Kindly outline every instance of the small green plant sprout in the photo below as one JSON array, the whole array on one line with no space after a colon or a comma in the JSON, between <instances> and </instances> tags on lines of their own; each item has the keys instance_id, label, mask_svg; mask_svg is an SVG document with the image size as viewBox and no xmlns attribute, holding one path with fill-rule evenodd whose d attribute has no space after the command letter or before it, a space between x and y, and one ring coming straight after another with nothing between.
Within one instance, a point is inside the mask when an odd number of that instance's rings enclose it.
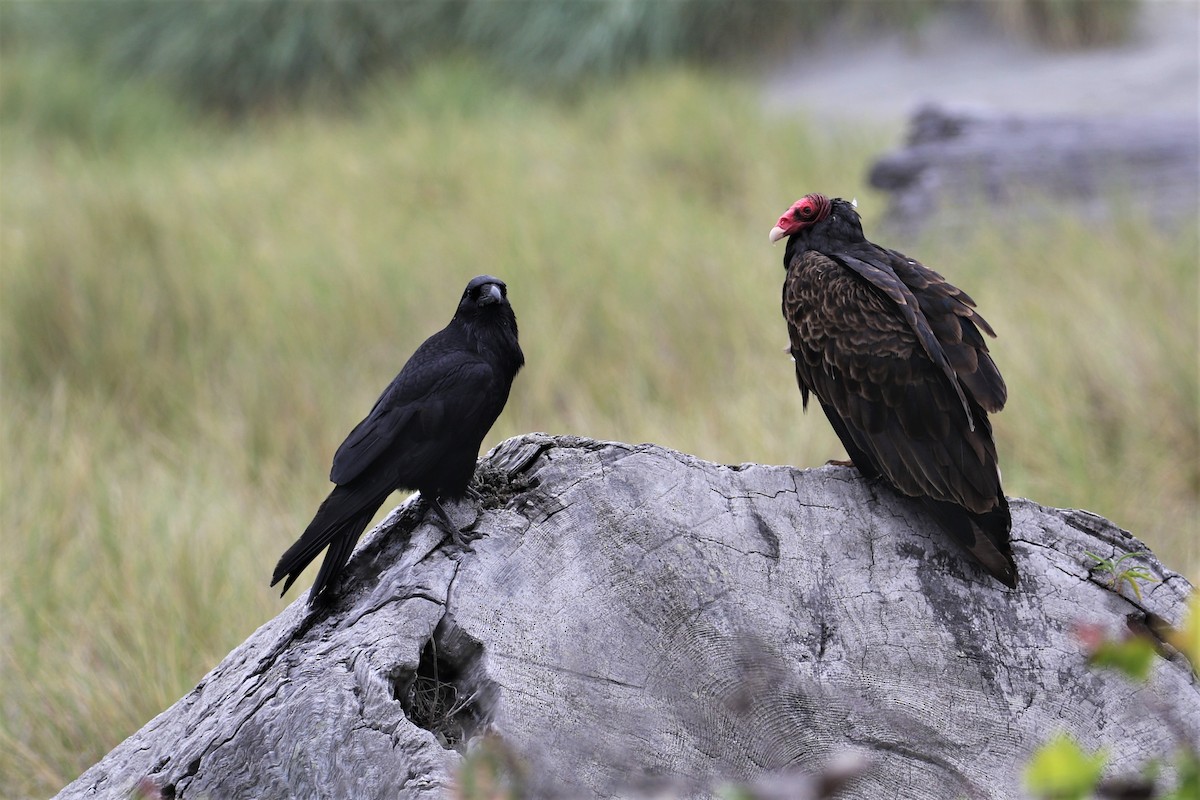
<instances>
[{"instance_id":1,"label":"small green plant sprout","mask_svg":"<svg viewBox=\"0 0 1200 800\"><path fill-rule=\"evenodd\" d=\"M1185 800L1200 797L1200 754L1192 750L1182 749L1177 756L1176 768L1178 773L1178 785L1174 793L1164 797L1164 800Z\"/></svg>"},{"instance_id":2,"label":"small green plant sprout","mask_svg":"<svg viewBox=\"0 0 1200 800\"><path fill-rule=\"evenodd\" d=\"M1134 681L1145 682L1149 676L1156 653L1155 644L1148 636L1130 633L1121 639L1111 639L1100 625L1078 624L1075 631L1077 637L1084 645L1088 652L1088 661L1093 666L1118 670Z\"/></svg>"},{"instance_id":3,"label":"small green plant sprout","mask_svg":"<svg viewBox=\"0 0 1200 800\"><path fill-rule=\"evenodd\" d=\"M1081 800L1090 796L1100 780L1107 758L1103 751L1093 754L1087 754L1069 734L1060 733L1035 752L1025 768L1024 779L1026 787L1034 797L1058 800Z\"/></svg>"},{"instance_id":4,"label":"small green plant sprout","mask_svg":"<svg viewBox=\"0 0 1200 800\"><path fill-rule=\"evenodd\" d=\"M1098 562L1090 568L1095 572L1106 573L1110 576L1109 585L1115 592L1120 593L1123 584L1128 583L1138 600L1142 600L1141 588L1138 581L1158 582L1144 567L1130 566L1122 569L1121 565L1128 559L1149 554L1141 551L1127 553L1119 557L1105 558L1086 550L1084 554Z\"/></svg>"},{"instance_id":5,"label":"small green plant sprout","mask_svg":"<svg viewBox=\"0 0 1200 800\"><path fill-rule=\"evenodd\" d=\"M1182 652L1189 660L1195 673L1200 676L1200 591L1194 591L1189 601L1189 613L1183 625L1171 633L1169 637L1172 644ZM1200 773L1196 779L1200 783Z\"/></svg>"}]
</instances>

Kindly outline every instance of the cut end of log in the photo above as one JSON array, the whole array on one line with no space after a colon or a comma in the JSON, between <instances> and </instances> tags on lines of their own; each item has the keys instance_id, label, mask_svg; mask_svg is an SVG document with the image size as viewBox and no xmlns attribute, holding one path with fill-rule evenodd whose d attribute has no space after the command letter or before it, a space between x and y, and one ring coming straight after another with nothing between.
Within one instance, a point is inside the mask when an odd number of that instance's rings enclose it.
<instances>
[{"instance_id":1,"label":"cut end of log","mask_svg":"<svg viewBox=\"0 0 1200 800\"><path fill-rule=\"evenodd\" d=\"M312 614L299 599L240 645L192 691L63 790L59 798L124 797L148 779L166 797L358 797L444 798L463 776L517 789L522 797L606 798L651 792L673 796L709 795L727 783L749 786L760 797L818 798L845 784L856 797L1007 798L1021 795L1021 765L1056 730L1106 751L1113 775L1136 774L1151 756L1176 752L1180 731L1200 731L1200 698L1191 666L1165 649L1143 685L1089 665L1079 624L1113 637L1127 635L1130 614L1178 626L1191 586L1148 554L1137 562L1155 580L1136 595L1093 578L1091 552L1106 558L1147 548L1127 533L1095 515L1012 500L1014 553L1023 579L1015 591L1003 588L967 557L918 504L863 481L853 468L715 464L661 447L532 434L503 442L483 460L475 552L459 553L406 502L363 541L350 562L332 607Z\"/></svg>"}]
</instances>

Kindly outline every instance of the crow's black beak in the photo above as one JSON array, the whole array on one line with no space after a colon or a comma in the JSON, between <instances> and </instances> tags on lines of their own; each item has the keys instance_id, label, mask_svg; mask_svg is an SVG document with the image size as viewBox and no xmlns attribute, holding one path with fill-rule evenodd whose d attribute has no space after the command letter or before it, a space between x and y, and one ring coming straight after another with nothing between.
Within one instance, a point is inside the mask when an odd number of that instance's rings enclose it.
<instances>
[{"instance_id":1,"label":"crow's black beak","mask_svg":"<svg viewBox=\"0 0 1200 800\"><path fill-rule=\"evenodd\" d=\"M483 306L501 302L503 296L500 288L497 284L489 283L481 288L478 303Z\"/></svg>"}]
</instances>

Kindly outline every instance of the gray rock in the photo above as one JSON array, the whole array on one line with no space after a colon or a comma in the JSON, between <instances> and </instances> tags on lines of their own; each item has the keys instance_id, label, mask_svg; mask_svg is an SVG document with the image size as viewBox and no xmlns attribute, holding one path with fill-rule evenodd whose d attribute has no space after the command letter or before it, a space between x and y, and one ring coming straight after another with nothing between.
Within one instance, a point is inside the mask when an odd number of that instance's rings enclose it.
<instances>
[{"instance_id":1,"label":"gray rock","mask_svg":"<svg viewBox=\"0 0 1200 800\"><path fill-rule=\"evenodd\" d=\"M1133 537L1094 515L1013 500L1014 550L1021 576L1017 591L1006 590L972 563L921 510L844 467L722 466L663 448L532 434L503 442L482 462L483 510L462 504L451 511L482 534L471 553L453 553L413 499L401 506L364 541L351 562L334 607L309 614L302 597L252 635L185 696L63 790L59 798L124 797L141 781L174 798L440 798L446 796L466 745L488 730L524 765L524 797L711 796L721 781L759 781L760 797L817 797L815 774L827 767L858 776L840 797L1009 798L1020 796L1020 773L1030 752L1061 730L1090 748L1106 748L1112 775L1130 774L1200 731L1200 694L1194 674L1179 654L1158 659L1145 686L1088 665L1074 628L1084 622L1118 635L1148 612L1178 624L1190 585L1149 555L1139 561L1158 581L1143 584L1143 599L1116 593L1090 572L1084 550L1106 556L1147 549Z\"/></svg>"}]
</instances>

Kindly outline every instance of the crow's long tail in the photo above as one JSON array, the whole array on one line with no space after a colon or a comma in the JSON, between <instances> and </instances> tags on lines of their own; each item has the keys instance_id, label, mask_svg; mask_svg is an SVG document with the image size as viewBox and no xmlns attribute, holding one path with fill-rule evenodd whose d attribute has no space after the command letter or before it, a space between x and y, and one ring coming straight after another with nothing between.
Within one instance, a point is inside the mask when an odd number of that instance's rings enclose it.
<instances>
[{"instance_id":1,"label":"crow's long tail","mask_svg":"<svg viewBox=\"0 0 1200 800\"><path fill-rule=\"evenodd\" d=\"M313 605L316 599L331 586L346 564L360 536L386 498L387 494L364 497L361 489L338 485L323 502L314 518L300 538L282 555L274 570L271 585L275 585L286 576L281 595L286 592L303 571L325 547L329 548L308 596L309 606Z\"/></svg>"}]
</instances>

